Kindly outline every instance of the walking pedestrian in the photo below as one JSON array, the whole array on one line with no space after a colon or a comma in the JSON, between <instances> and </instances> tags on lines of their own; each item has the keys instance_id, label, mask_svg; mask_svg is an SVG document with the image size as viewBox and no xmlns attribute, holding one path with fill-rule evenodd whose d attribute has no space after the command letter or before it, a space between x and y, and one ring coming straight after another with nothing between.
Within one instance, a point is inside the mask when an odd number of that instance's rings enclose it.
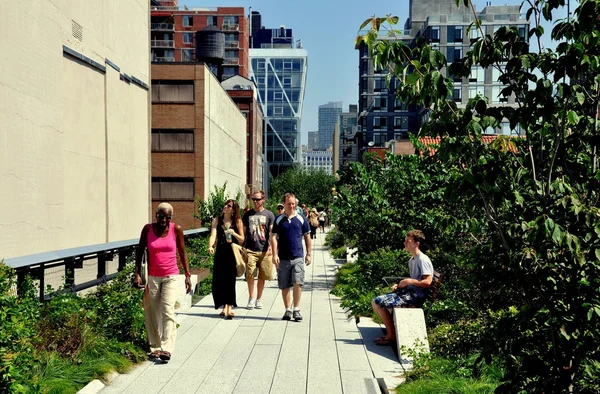
<instances>
[{"instance_id":1,"label":"walking pedestrian","mask_svg":"<svg viewBox=\"0 0 600 394\"><path fill-rule=\"evenodd\" d=\"M151 351L149 357L154 359L159 358L164 361L170 361L174 349L177 331L175 320L175 305L180 288L178 284L179 269L177 263L177 252L185 273L185 285L187 294L191 291L190 273L184 243L184 234L182 228L171 221L173 214L173 207L167 203L162 203L157 206L156 217L156 222L147 224L143 227L137 249L134 282L137 286L141 286L142 282L140 274L142 258L146 247L148 251L148 279L145 288L148 304L144 312L146 330Z\"/></svg>"},{"instance_id":2,"label":"walking pedestrian","mask_svg":"<svg viewBox=\"0 0 600 394\"><path fill-rule=\"evenodd\" d=\"M323 234L325 231L325 223L327 216L327 215L325 212L325 210L321 210L323 211L319 212L319 226L321 229Z\"/></svg>"},{"instance_id":3,"label":"walking pedestrian","mask_svg":"<svg viewBox=\"0 0 600 394\"><path fill-rule=\"evenodd\" d=\"M296 213L296 202L295 195L291 193L286 193L283 198L284 208L284 213L276 218L271 237L271 245L273 252L273 261L277 268L279 289L281 288L284 305L286 310L282 320L290 320L301 321L300 303L305 274L305 266L311 265L311 241L308 221L300 214ZM291 308L290 288L293 288L293 312ZM303 238L306 246L306 256L302 245Z\"/></svg>"},{"instance_id":4,"label":"walking pedestrian","mask_svg":"<svg viewBox=\"0 0 600 394\"><path fill-rule=\"evenodd\" d=\"M316 237L316 231L319 226L319 216L317 210L313 207L310 212L308 216L309 220L311 239L315 239Z\"/></svg>"},{"instance_id":5,"label":"walking pedestrian","mask_svg":"<svg viewBox=\"0 0 600 394\"><path fill-rule=\"evenodd\" d=\"M266 280L273 280L274 274L271 249L269 245L270 236L275 218L274 214L270 211L264 208L265 194L263 190L255 192L252 196L252 200L254 208L245 213L242 219L245 237L246 259L246 279L248 287L249 297L247 307L249 309L257 308L258 309L262 308L261 300ZM255 288L254 279L258 271L257 293L254 299L254 292Z\"/></svg>"}]
</instances>

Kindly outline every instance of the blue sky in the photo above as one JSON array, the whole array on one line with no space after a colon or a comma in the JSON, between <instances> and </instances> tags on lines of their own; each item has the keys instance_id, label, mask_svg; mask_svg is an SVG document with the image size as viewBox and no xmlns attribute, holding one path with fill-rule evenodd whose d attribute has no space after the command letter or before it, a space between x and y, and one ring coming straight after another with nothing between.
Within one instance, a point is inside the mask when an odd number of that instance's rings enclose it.
<instances>
[{"instance_id":1,"label":"blue sky","mask_svg":"<svg viewBox=\"0 0 600 394\"><path fill-rule=\"evenodd\" d=\"M292 29L296 39L302 39L303 45L308 53L308 74L301 130L303 143L307 143L307 131L317 131L318 106L331 101L342 101L346 112L349 104L356 104L358 100L358 53L354 48L354 42L361 23L372 15L383 16L390 14L399 16L401 29L408 15L408 0L392 1L326 0L278 1L268 0L214 0L210 3L199 0L179 0L179 6L187 5L189 7L244 6L248 15L248 8L261 13L263 24L266 28L274 28L283 25ZM497 1L492 0L493 5L515 4L519 6L520 1L509 0ZM486 0L474 0L475 8L479 11L485 7ZM566 11L556 14L555 20L566 16ZM551 26L546 26L545 30L549 36ZM543 45L551 45L548 37ZM577 6L572 1L571 10Z\"/></svg>"}]
</instances>

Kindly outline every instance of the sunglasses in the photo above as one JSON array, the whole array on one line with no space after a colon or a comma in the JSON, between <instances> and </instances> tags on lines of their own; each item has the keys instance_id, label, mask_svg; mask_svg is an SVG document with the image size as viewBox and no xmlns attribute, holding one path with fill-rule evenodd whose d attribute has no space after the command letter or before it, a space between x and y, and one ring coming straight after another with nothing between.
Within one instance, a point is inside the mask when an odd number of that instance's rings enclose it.
<instances>
[{"instance_id":1,"label":"sunglasses","mask_svg":"<svg viewBox=\"0 0 600 394\"><path fill-rule=\"evenodd\" d=\"M282 210L285 208L282 207L278 207L277 210Z\"/></svg>"},{"instance_id":2,"label":"sunglasses","mask_svg":"<svg viewBox=\"0 0 600 394\"><path fill-rule=\"evenodd\" d=\"M163 219L170 220L172 219L172 215L166 215L159 213L156 214L157 219L161 220Z\"/></svg>"},{"instance_id":3,"label":"sunglasses","mask_svg":"<svg viewBox=\"0 0 600 394\"><path fill-rule=\"evenodd\" d=\"M232 208L232 205L231 204L227 204L223 207Z\"/></svg>"},{"instance_id":4,"label":"sunglasses","mask_svg":"<svg viewBox=\"0 0 600 394\"><path fill-rule=\"evenodd\" d=\"M252 198L252 201L257 202L262 200L262 198Z\"/></svg>"}]
</instances>

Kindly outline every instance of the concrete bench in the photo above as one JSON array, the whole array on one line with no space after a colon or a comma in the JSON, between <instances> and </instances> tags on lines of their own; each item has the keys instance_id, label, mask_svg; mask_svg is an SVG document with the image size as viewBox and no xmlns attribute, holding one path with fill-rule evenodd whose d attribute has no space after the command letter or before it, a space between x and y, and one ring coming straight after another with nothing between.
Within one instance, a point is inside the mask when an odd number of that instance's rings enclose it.
<instances>
[{"instance_id":1,"label":"concrete bench","mask_svg":"<svg viewBox=\"0 0 600 394\"><path fill-rule=\"evenodd\" d=\"M429 353L429 346L423 310L420 308L393 308L393 315L399 360L405 370L413 369L413 359L406 351L407 348L413 350L419 353Z\"/></svg>"}]
</instances>

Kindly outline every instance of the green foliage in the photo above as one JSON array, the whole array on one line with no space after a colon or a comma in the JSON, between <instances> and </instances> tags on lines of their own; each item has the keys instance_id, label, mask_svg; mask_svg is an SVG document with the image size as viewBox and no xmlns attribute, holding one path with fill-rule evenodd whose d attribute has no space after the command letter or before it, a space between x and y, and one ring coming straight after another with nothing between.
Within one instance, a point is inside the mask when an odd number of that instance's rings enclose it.
<instances>
[{"instance_id":1,"label":"green foliage","mask_svg":"<svg viewBox=\"0 0 600 394\"><path fill-rule=\"evenodd\" d=\"M331 256L335 259L344 259L344 261L347 257L346 248L345 246L342 246L338 248L334 248L330 250L331 254Z\"/></svg>"},{"instance_id":2,"label":"green foliage","mask_svg":"<svg viewBox=\"0 0 600 394\"><path fill-rule=\"evenodd\" d=\"M293 166L282 174L271 181L270 188L270 202L269 209L273 210L277 203L281 202L284 194L289 192L294 193L299 200L301 204L305 204L309 207L314 207L323 208L329 205L332 200L332 188L335 184L336 180L335 176L327 174L323 169L306 171L299 166Z\"/></svg>"},{"instance_id":3,"label":"green foliage","mask_svg":"<svg viewBox=\"0 0 600 394\"><path fill-rule=\"evenodd\" d=\"M339 230L337 227L333 227L326 233L325 238L325 242L323 243L333 249L338 248L339 248L345 245L345 242L343 234Z\"/></svg>"},{"instance_id":4,"label":"green foliage","mask_svg":"<svg viewBox=\"0 0 600 394\"><path fill-rule=\"evenodd\" d=\"M350 315L372 316L372 312L371 300L381 293L388 292L389 288L382 279L386 276L407 276L408 271L407 262L409 257L406 251L391 250L386 248L364 255L360 255L356 262L343 265L336 275L336 280L331 293L342 298L341 306L349 310Z\"/></svg>"},{"instance_id":5,"label":"green foliage","mask_svg":"<svg viewBox=\"0 0 600 394\"><path fill-rule=\"evenodd\" d=\"M30 278L27 279L21 289L23 293L21 297L17 297L16 291L17 287L15 274L13 269L0 262L0 393L12 393L25 392L26 386L33 387L37 386L33 381L30 386L26 382L35 361L34 349L39 340L36 336L36 324L39 314L37 296L34 287Z\"/></svg>"},{"instance_id":6,"label":"green foliage","mask_svg":"<svg viewBox=\"0 0 600 394\"><path fill-rule=\"evenodd\" d=\"M424 229L430 243L448 269L453 262L457 268L449 283L449 298L454 306L466 301L479 312L487 331L480 343L482 358L488 362L499 360L506 363L506 375L496 392L596 392L600 384L598 369L600 330L600 233L598 147L598 112L600 99L600 42L598 31L600 0L581 1L571 19L557 22L551 32L557 46L555 51L541 47L542 20L551 21L553 10L564 5L564 1L539 0L524 3L533 25L528 35L535 45L525 42L515 27L502 27L492 36L483 34L472 42L470 52L447 68L445 57L420 38L415 47L409 47L400 40L377 40L383 28L394 21L387 17L371 19L371 31L357 40L368 45L375 67L389 69L388 79L395 77L399 82L397 97L408 104L430 109L427 121L418 132L420 136L443 137L435 153L413 167L412 184L427 186L420 206L434 209L421 218L412 214L414 198L399 192L403 199L389 198L382 173L403 178L394 164L373 164L374 170L357 166L341 179L352 187L341 208L341 219L354 210L370 224L361 227L355 218L338 224L345 236L353 237L362 252L380 248L385 241L396 248L399 241L388 228L403 230L413 227ZM470 98L465 108L458 108L449 95L453 88L452 76L466 77L475 66L498 69L504 87L500 95L517 104L494 106L481 97ZM482 143L481 135L489 127L497 127L505 120L522 132L522 139L499 138L492 144ZM387 225L385 218L399 213L390 208L394 199L409 206L402 214ZM436 191L446 201L432 200ZM378 231L380 239L363 230ZM493 312L507 310L512 305L515 313ZM454 324L462 321L460 316L453 316ZM373 211L363 209L370 204L374 205ZM437 176L447 177L444 184ZM439 175L431 171L437 165Z\"/></svg>"},{"instance_id":7,"label":"green foliage","mask_svg":"<svg viewBox=\"0 0 600 394\"><path fill-rule=\"evenodd\" d=\"M213 255L208 254L208 241L206 238L196 237L186 239L186 251L190 268L208 268L212 269L214 262Z\"/></svg>"},{"instance_id":8,"label":"green foliage","mask_svg":"<svg viewBox=\"0 0 600 394\"><path fill-rule=\"evenodd\" d=\"M214 191L210 193L208 198L205 200L200 199L198 195L195 200L196 212L194 212L194 217L200 220L204 227L210 228L210 224L213 218L221 215L225 202L229 199L233 199L240 203L243 195L239 189L234 197L231 197L229 193L226 191L227 185L226 181L222 187L214 186ZM246 205L240 204L240 213L241 215L245 206Z\"/></svg>"}]
</instances>

